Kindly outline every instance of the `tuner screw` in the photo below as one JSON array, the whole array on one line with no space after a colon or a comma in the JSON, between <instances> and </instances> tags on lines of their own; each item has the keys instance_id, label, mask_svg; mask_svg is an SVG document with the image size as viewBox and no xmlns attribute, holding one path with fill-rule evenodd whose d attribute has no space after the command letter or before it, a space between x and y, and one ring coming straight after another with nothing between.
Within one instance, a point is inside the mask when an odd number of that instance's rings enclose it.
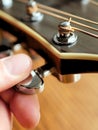
<instances>
[{"instance_id":1,"label":"tuner screw","mask_svg":"<svg viewBox=\"0 0 98 130\"><path fill-rule=\"evenodd\" d=\"M77 40L77 36L74 32L74 30L70 24L71 18L67 21L63 22L58 25L58 32L53 38L53 42L58 45L62 45L60 46L65 45L69 47L74 45L75 43L76 45Z\"/></svg>"},{"instance_id":2,"label":"tuner screw","mask_svg":"<svg viewBox=\"0 0 98 130\"><path fill-rule=\"evenodd\" d=\"M33 0L28 0L27 7L26 5L27 14L29 15L30 19L30 21L34 22L38 22L42 21L42 20L44 16L43 14L38 11L37 3Z\"/></svg>"}]
</instances>

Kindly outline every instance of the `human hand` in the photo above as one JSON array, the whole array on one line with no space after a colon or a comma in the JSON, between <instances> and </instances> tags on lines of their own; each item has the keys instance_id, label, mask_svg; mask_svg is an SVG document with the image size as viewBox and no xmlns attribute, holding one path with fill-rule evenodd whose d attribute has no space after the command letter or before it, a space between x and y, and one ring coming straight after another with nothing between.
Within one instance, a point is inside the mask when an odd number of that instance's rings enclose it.
<instances>
[{"instance_id":1,"label":"human hand","mask_svg":"<svg viewBox=\"0 0 98 130\"><path fill-rule=\"evenodd\" d=\"M0 59L0 130L12 130L12 114L11 114L12 112L20 123L22 125L27 128L33 128L38 124L40 117L40 109L37 95L36 94L32 95L26 95L16 92L12 87L23 80L28 76L31 71L32 67L32 62L30 58L26 55L22 54L18 54L18 55L11 56L6 58Z\"/></svg>"}]
</instances>

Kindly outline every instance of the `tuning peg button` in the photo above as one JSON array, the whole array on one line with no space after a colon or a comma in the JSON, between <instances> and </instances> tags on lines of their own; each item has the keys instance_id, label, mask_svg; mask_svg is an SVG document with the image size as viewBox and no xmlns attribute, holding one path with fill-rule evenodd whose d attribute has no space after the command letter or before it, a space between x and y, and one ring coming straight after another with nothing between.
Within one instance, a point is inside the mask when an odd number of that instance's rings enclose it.
<instances>
[{"instance_id":1,"label":"tuning peg button","mask_svg":"<svg viewBox=\"0 0 98 130\"><path fill-rule=\"evenodd\" d=\"M42 92L44 89L44 82L42 78L38 75L36 71L31 71L31 75L24 81L21 82L15 86L15 89L19 92L26 94L35 94L37 92Z\"/></svg>"},{"instance_id":2,"label":"tuning peg button","mask_svg":"<svg viewBox=\"0 0 98 130\"><path fill-rule=\"evenodd\" d=\"M47 65L43 65L43 66L36 69L37 70L32 70L30 76L26 79L15 86L15 89L19 92L26 94L27 94L30 95L28 94L33 94L37 92L42 92L44 89L44 83L43 78L49 75L54 72L54 71L53 67L49 64L45 64Z\"/></svg>"}]
</instances>

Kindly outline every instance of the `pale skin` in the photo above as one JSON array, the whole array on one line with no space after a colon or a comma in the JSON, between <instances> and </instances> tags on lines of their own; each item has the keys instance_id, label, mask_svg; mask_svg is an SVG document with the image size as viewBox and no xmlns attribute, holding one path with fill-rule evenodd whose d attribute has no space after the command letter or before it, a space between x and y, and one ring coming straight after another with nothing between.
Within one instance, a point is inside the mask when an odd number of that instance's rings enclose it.
<instances>
[{"instance_id":1,"label":"pale skin","mask_svg":"<svg viewBox=\"0 0 98 130\"><path fill-rule=\"evenodd\" d=\"M1 59L0 60L0 130L12 130L13 125L12 120L13 120L13 116L12 116L13 114L23 127L28 128L35 128L37 125L39 121L40 117L40 108L37 95L36 94L32 95L25 95L15 91L13 88L13 86L25 79L27 78L30 73L30 72L32 69L32 62L30 58L26 55L22 54L17 54L19 55L16 55L8 57Z\"/></svg>"}]
</instances>

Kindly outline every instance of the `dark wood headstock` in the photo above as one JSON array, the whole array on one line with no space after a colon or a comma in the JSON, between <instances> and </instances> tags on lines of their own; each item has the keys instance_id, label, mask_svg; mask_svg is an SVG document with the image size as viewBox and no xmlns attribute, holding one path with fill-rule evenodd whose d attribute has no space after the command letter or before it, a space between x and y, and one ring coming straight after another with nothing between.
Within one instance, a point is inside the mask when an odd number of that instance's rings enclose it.
<instances>
[{"instance_id":1,"label":"dark wood headstock","mask_svg":"<svg viewBox=\"0 0 98 130\"><path fill-rule=\"evenodd\" d=\"M8 31L14 35L17 36L20 41L26 42L28 47L32 48L38 52L39 54L45 58L46 62L50 62L56 69L58 73L62 75L71 74L87 73L94 72L98 72L98 20L98 8L97 4L90 2L89 3L84 5L81 1L72 1L62 0L43 1L37 0L38 4L38 11L42 11L41 12L44 16L42 21L40 22L32 22L28 17L31 15L27 15L26 11L27 3L27 2L19 0L15 0L11 8L6 9L1 6L0 15L0 28L1 28ZM67 21L71 16L71 26L74 30L75 35L76 34L77 38L76 43L70 46L69 45L61 44L56 44L53 40L54 36L58 33L58 25L62 22ZM47 13L51 13L50 10L55 8L57 12L58 10L58 14L52 11L52 15ZM61 14L63 15L61 15L59 10L63 11L61 12L66 12L71 15L69 15ZM52 16L54 14L60 17L60 18ZM48 6L52 7L49 11L47 6ZM79 18L76 17L78 16Z\"/></svg>"}]
</instances>

